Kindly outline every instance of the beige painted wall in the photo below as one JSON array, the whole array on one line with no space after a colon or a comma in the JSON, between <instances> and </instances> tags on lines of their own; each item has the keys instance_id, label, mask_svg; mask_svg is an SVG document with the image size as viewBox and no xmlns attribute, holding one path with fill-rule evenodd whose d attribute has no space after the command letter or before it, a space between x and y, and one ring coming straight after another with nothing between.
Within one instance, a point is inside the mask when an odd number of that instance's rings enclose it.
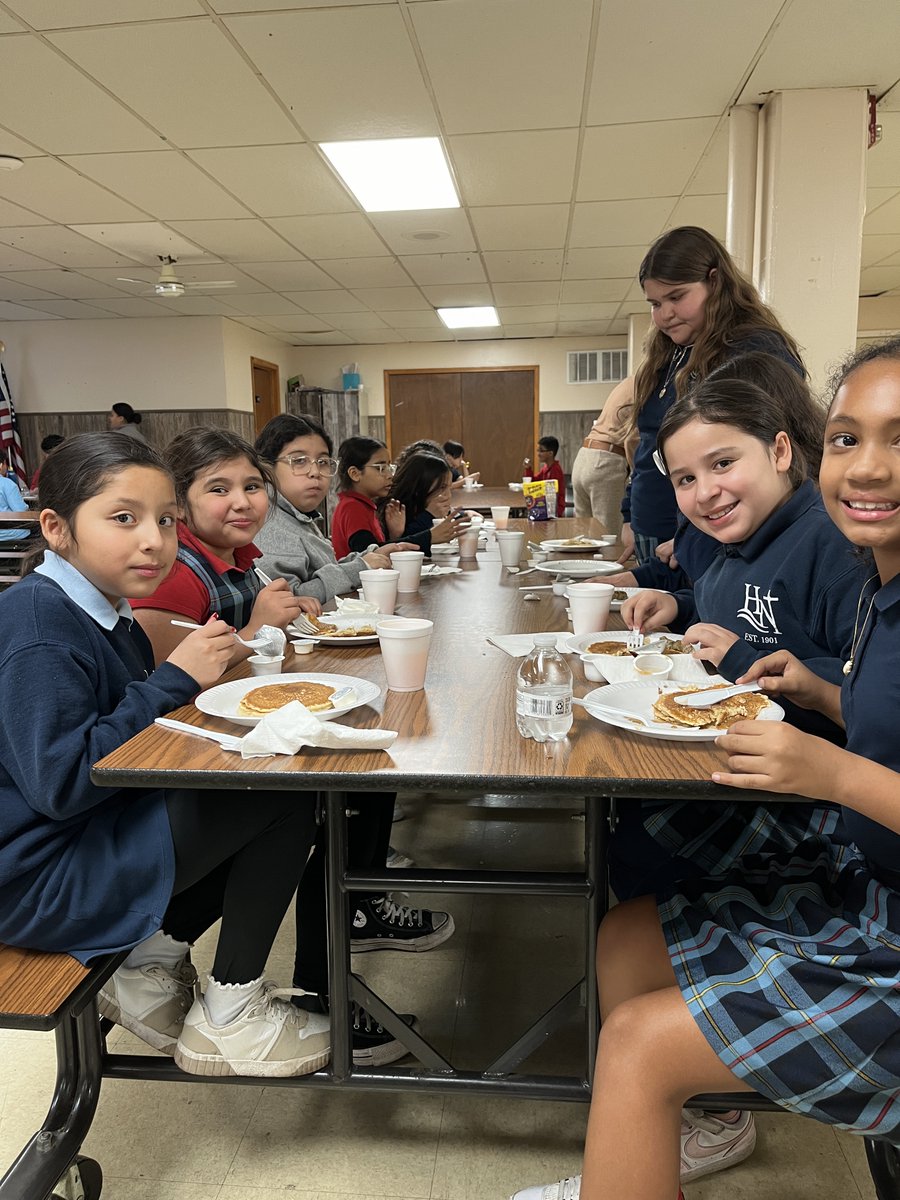
<instances>
[{"instance_id":1,"label":"beige painted wall","mask_svg":"<svg viewBox=\"0 0 900 1200\"><path fill-rule=\"evenodd\" d=\"M282 405L287 379L298 373L296 363L297 349L226 318L222 320L225 384L224 408L247 411L252 409L252 375L250 361L253 357L277 364L279 368Z\"/></svg>"},{"instance_id":2,"label":"beige painted wall","mask_svg":"<svg viewBox=\"0 0 900 1200\"><path fill-rule=\"evenodd\" d=\"M295 350L297 369L303 375L307 386L341 387L341 366L350 361L358 362L363 385L361 410L364 416L379 416L384 414L383 370L539 365L540 371L540 408L542 412L576 410L600 410L613 385L595 384L571 385L567 383L567 351L572 350L625 348L627 337L601 337L505 340L480 339L456 343L444 342L377 345L367 346L299 347Z\"/></svg>"}]
</instances>

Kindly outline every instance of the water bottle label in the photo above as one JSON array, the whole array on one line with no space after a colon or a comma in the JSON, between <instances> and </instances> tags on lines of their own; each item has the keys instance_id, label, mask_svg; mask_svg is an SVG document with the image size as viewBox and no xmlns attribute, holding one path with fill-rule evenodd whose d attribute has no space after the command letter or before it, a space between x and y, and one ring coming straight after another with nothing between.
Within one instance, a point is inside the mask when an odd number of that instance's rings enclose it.
<instances>
[{"instance_id":1,"label":"water bottle label","mask_svg":"<svg viewBox=\"0 0 900 1200\"><path fill-rule=\"evenodd\" d=\"M538 718L556 718L570 716L572 711L571 696L567 694L560 696L551 696L519 691L516 697L516 711L518 716Z\"/></svg>"}]
</instances>

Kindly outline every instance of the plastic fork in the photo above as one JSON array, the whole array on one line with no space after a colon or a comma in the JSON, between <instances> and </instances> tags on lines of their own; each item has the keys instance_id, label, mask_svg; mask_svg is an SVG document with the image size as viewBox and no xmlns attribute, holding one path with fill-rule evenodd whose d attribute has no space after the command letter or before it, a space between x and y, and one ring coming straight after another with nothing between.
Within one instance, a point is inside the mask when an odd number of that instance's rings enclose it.
<instances>
[{"instance_id":1,"label":"plastic fork","mask_svg":"<svg viewBox=\"0 0 900 1200\"><path fill-rule=\"evenodd\" d=\"M257 638L246 640L242 638L233 630L232 635L236 641L247 648L257 650L261 650L265 647L269 647L270 653L273 649L273 645L267 638ZM191 629L196 629L204 627L196 623L173 619L169 621L171 625Z\"/></svg>"},{"instance_id":2,"label":"plastic fork","mask_svg":"<svg viewBox=\"0 0 900 1200\"><path fill-rule=\"evenodd\" d=\"M232 750L240 750L241 737L221 733L168 718L158 717L154 723L164 728L206 739L215 742L225 749Z\"/></svg>"},{"instance_id":3,"label":"plastic fork","mask_svg":"<svg viewBox=\"0 0 900 1200\"><path fill-rule=\"evenodd\" d=\"M644 647L645 639L643 634L635 627L629 631L625 640L626 649L633 652L639 651Z\"/></svg>"},{"instance_id":4,"label":"plastic fork","mask_svg":"<svg viewBox=\"0 0 900 1200\"><path fill-rule=\"evenodd\" d=\"M300 612L291 623L292 627L305 634L315 636L320 634L320 629L309 620L305 613Z\"/></svg>"},{"instance_id":5,"label":"plastic fork","mask_svg":"<svg viewBox=\"0 0 900 1200\"><path fill-rule=\"evenodd\" d=\"M572 696L572 704L585 708L590 713L597 715L607 715L627 720L648 728L652 727L653 723L641 716L632 712L626 712L620 709L615 709L597 702L582 699Z\"/></svg>"}]
</instances>

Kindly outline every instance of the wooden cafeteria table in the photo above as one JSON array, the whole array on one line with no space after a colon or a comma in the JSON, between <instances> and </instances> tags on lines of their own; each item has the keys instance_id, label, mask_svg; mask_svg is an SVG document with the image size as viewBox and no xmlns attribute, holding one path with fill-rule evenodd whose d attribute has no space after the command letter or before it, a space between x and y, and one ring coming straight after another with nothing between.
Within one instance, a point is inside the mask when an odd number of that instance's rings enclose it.
<instances>
[{"instance_id":1,"label":"wooden cafeteria table","mask_svg":"<svg viewBox=\"0 0 900 1200\"><path fill-rule=\"evenodd\" d=\"M396 1035L420 1060L413 1068L353 1069L347 1026L334 1022L331 1067L300 1080L265 1080L265 1085L335 1085L385 1089L416 1087L426 1091L466 1091L573 1100L588 1099L598 1026L594 972L594 934L606 906L606 842L611 805L620 797L694 797L718 794L708 776L723 759L714 746L654 740L606 727L577 707L570 736L563 742L539 744L516 731L514 705L517 660L486 642L487 635L566 629L565 600L542 590L538 602L522 600L527 583L502 568L495 548L487 549L459 573L423 580L418 594L401 597L398 614L432 618L434 627L425 691L410 693L387 692L379 647L318 647L312 655L287 660L286 669L356 675L378 683L381 697L341 718L347 725L396 729L400 735L388 752L336 752L313 749L294 756L245 760L210 743L152 725L94 766L94 782L113 787L279 788L325 792L329 845L331 1012L344 1012L351 995ZM458 1071L350 973L347 912L350 891L388 890L392 885L409 891L580 896L585 904L584 976L484 1071ZM585 800L584 869L576 872L550 873L475 870L413 870L363 874L347 870L344 819L348 792L409 789L541 794L549 799L577 796ZM579 1078L518 1073L519 1064L582 1005L586 1008L583 1073ZM186 1079L168 1058L105 1056L105 1075ZM187 706L173 713L176 718L234 734L237 727ZM598 531L597 524L575 519L551 522L559 537ZM578 696L590 689L577 658L571 658ZM224 678L243 676L243 664Z\"/></svg>"},{"instance_id":2,"label":"wooden cafeteria table","mask_svg":"<svg viewBox=\"0 0 900 1200\"><path fill-rule=\"evenodd\" d=\"M471 490L457 489L452 492L452 498L455 506L471 509L490 517L491 506L510 506L511 515L525 515L525 499L521 490L513 490L504 485L499 487L485 486Z\"/></svg>"}]
</instances>

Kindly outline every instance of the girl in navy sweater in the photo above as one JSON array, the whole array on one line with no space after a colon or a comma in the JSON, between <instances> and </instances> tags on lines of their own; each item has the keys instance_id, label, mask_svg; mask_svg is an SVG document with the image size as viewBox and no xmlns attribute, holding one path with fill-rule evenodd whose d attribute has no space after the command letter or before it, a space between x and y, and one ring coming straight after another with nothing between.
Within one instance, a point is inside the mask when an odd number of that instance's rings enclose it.
<instances>
[{"instance_id":1,"label":"girl in navy sweater","mask_svg":"<svg viewBox=\"0 0 900 1200\"><path fill-rule=\"evenodd\" d=\"M259 792L250 806L244 793L118 790L95 786L89 774L94 763L220 677L232 654L231 628L215 618L187 636L155 670L151 649L124 596L150 596L175 562L177 508L172 477L162 461L146 444L116 433L72 437L46 460L41 477L41 527L46 546L40 566L0 597L0 624L5 632L0 660L0 939L13 945L71 954L82 962L125 948L132 952L101 993L100 1010L195 1074L298 1075L317 1069L329 1058L328 1021L285 1004L262 975L269 949L300 877L316 832L313 797ZM223 920L206 997L193 997L198 978L190 962L190 945L220 915Z\"/></svg>"},{"instance_id":2,"label":"girl in navy sweater","mask_svg":"<svg viewBox=\"0 0 900 1200\"><path fill-rule=\"evenodd\" d=\"M462 512L451 514L451 471L442 453L414 452L402 455L391 490L390 501L397 503L405 514L405 525L401 540L415 543L429 556L432 544L447 543L457 536L459 529L468 523L470 514Z\"/></svg>"}]
</instances>

